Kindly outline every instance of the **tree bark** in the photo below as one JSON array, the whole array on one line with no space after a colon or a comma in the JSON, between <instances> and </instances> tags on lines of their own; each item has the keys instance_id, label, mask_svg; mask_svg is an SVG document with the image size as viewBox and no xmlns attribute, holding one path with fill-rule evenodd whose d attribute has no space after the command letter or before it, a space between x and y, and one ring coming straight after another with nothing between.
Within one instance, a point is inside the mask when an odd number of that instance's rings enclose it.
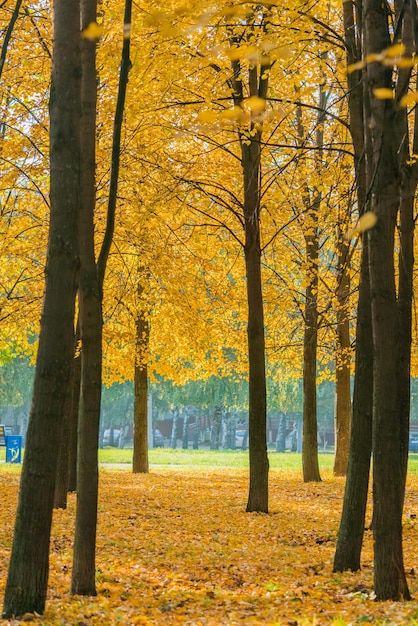
<instances>
[{"instance_id":1,"label":"tree bark","mask_svg":"<svg viewBox=\"0 0 418 626\"><path fill-rule=\"evenodd\" d=\"M60 508L65 509L67 505L67 496L69 491L76 491L76 467L73 474L73 465L76 460L78 414L80 382L79 381L80 374L77 368L78 362L76 357L74 356L72 363L69 388L67 394L63 423L63 429L60 439L54 500L54 508ZM76 352L78 345L79 338L78 323L77 328L74 338L74 353ZM70 481L74 481L72 490L70 488Z\"/></svg>"},{"instance_id":2,"label":"tree bark","mask_svg":"<svg viewBox=\"0 0 418 626\"><path fill-rule=\"evenodd\" d=\"M149 325L148 321L143 314L139 314L136 323L136 349L134 381L134 438L133 461L133 473L148 473L149 469L148 448L148 379L147 358L149 339Z\"/></svg>"},{"instance_id":3,"label":"tree bark","mask_svg":"<svg viewBox=\"0 0 418 626\"><path fill-rule=\"evenodd\" d=\"M306 237L307 241L306 253L308 262L312 268L312 273L309 284L306 289L305 300L303 362L303 428L302 451L303 477L304 482L321 482L318 460L317 400L316 393L317 342L318 312L317 304L318 276L318 239L316 235L312 237Z\"/></svg>"},{"instance_id":4,"label":"tree bark","mask_svg":"<svg viewBox=\"0 0 418 626\"><path fill-rule=\"evenodd\" d=\"M49 544L53 505L58 449L57 443L60 435L73 353L73 328L78 265L77 236L80 161L79 136L80 102L80 24L78 2L54 2L54 38L52 80L50 103L50 195L51 206L45 290L33 393L22 473L13 544L3 607L3 617L21 616L26 613L44 613L49 567Z\"/></svg>"},{"instance_id":5,"label":"tree bark","mask_svg":"<svg viewBox=\"0 0 418 626\"><path fill-rule=\"evenodd\" d=\"M359 295L357 311L355 370L352 419L349 456L347 474L342 513L333 566L333 571L359 570L360 566L361 551L363 540L369 480L372 445L372 404L373 374L373 354L368 261L368 233L364 233L360 270Z\"/></svg>"},{"instance_id":6,"label":"tree bark","mask_svg":"<svg viewBox=\"0 0 418 626\"><path fill-rule=\"evenodd\" d=\"M403 139L412 135L409 124L407 107L399 107L396 113L396 117L398 138L402 138L399 154L401 167L401 189L399 219L398 291L399 341L398 401L400 417L400 426L402 501L404 501L409 445L410 415L410 371L412 332L413 281L414 259L414 209L418 172L414 157L418 150L418 113L415 107L411 151L410 142ZM398 0L395 3L395 15L402 28L399 36L405 47L405 56L411 57L415 54L417 7L415 2L406 4ZM411 68L400 68L398 72L396 95L398 101L407 93L411 80ZM415 90L418 90L418 77L415 77Z\"/></svg>"},{"instance_id":7,"label":"tree bark","mask_svg":"<svg viewBox=\"0 0 418 626\"><path fill-rule=\"evenodd\" d=\"M350 447L343 507L334 560L334 571L356 570L360 568L361 549L363 540L372 448L373 353L370 296L368 249L368 232L362 235L362 246L357 314L355 365ZM353 141L357 194L360 215L368 209L367 177L372 178L371 168L366 166L372 159L370 140L365 128L364 119L369 109L367 91L363 91L361 71L348 74L350 130ZM362 3L356 3L356 22L354 18L354 2L343 2L344 28L348 65L358 62L362 56L360 36L362 32Z\"/></svg>"},{"instance_id":8,"label":"tree bark","mask_svg":"<svg viewBox=\"0 0 418 626\"><path fill-rule=\"evenodd\" d=\"M259 131L249 144L242 142L242 163L244 180L245 256L247 283L248 326L247 330L249 363L249 440L250 484L246 511L268 512L268 477L269 465L267 453L266 398L265 349L264 320L261 267L260 214L260 147L261 135Z\"/></svg>"},{"instance_id":9,"label":"tree bark","mask_svg":"<svg viewBox=\"0 0 418 626\"><path fill-rule=\"evenodd\" d=\"M349 312L348 308L350 291L350 278L348 262L349 243L344 240L340 231L337 246L338 265L337 270L337 321L338 353L336 367L336 401L335 424L335 439L334 476L346 476L347 470L350 438L351 418L351 399L350 368L351 352Z\"/></svg>"},{"instance_id":10,"label":"tree bark","mask_svg":"<svg viewBox=\"0 0 418 626\"><path fill-rule=\"evenodd\" d=\"M59 448L57 464L57 470L54 495L54 508L59 509L66 509L67 505L68 484L69 470L69 448L71 429L70 416L71 394L71 382L72 372L70 378L70 383L67 391L61 433L59 437Z\"/></svg>"},{"instance_id":11,"label":"tree bark","mask_svg":"<svg viewBox=\"0 0 418 626\"><path fill-rule=\"evenodd\" d=\"M317 399L316 385L317 381L317 351L319 315L318 310L319 254L319 240L318 223L321 200L321 194L314 188L312 192L306 182L304 186L303 204L305 209L304 218L305 258L307 286L305 292L303 358L303 421L302 452L303 482L320 482L321 478L319 469L318 450ZM319 89L319 104L318 129L316 133L316 141L318 150L315 156L317 173L320 177L323 139L323 112L325 108L325 92L322 85ZM299 142L302 144L304 140L304 132L301 107L297 108L297 125Z\"/></svg>"},{"instance_id":12,"label":"tree bark","mask_svg":"<svg viewBox=\"0 0 418 626\"><path fill-rule=\"evenodd\" d=\"M77 494L77 507L71 589L71 594L96 595L95 574L95 556L98 486L98 447L101 393L102 348L102 328L101 295L96 268L94 245L95 173L96 118L97 81L96 70L96 42L83 37L81 46L82 60L82 78L81 95L82 99L81 132L81 209L79 235L80 262L79 297L79 311L81 346L81 379L78 433ZM83 29L96 20L96 0L81 0L81 24Z\"/></svg>"},{"instance_id":13,"label":"tree bark","mask_svg":"<svg viewBox=\"0 0 418 626\"><path fill-rule=\"evenodd\" d=\"M81 378L81 355L76 353L73 362L71 377L71 385L70 430L69 453L68 487L68 492L76 492L77 488L77 474L78 420L80 394ZM78 338L78 330L76 335Z\"/></svg>"},{"instance_id":14,"label":"tree bark","mask_svg":"<svg viewBox=\"0 0 418 626\"><path fill-rule=\"evenodd\" d=\"M374 361L373 376L373 491L374 513L374 588L378 600L397 600L410 598L403 562L402 535L402 480L401 433L398 404L399 338L399 322L396 297L394 257L394 236L396 220L400 199L400 175L398 159L399 142L396 131L396 115L393 100L383 101L376 98L373 93L374 88L392 88L392 69L378 63L369 63L366 70L371 106L370 124L373 148L373 163L372 210L376 213L377 223L369 234L370 247L369 254ZM364 7L365 54L379 53L391 45L386 7L378 0L365 0Z\"/></svg>"}]
</instances>

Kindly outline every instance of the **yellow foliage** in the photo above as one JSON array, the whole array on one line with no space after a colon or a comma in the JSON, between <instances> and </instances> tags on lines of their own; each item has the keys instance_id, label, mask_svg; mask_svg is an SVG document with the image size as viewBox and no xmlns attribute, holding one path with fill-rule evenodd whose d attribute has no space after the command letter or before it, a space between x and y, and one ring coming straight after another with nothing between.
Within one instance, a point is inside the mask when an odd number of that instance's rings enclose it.
<instances>
[{"instance_id":1,"label":"yellow foliage","mask_svg":"<svg viewBox=\"0 0 418 626\"><path fill-rule=\"evenodd\" d=\"M405 107L416 104L418 101L418 92L411 92L402 97L400 101L400 106Z\"/></svg>"},{"instance_id":2,"label":"yellow foliage","mask_svg":"<svg viewBox=\"0 0 418 626\"><path fill-rule=\"evenodd\" d=\"M82 37L86 39L92 40L92 41L100 39L103 35L103 26L98 24L95 22L91 22L82 32Z\"/></svg>"},{"instance_id":3,"label":"yellow foliage","mask_svg":"<svg viewBox=\"0 0 418 626\"><path fill-rule=\"evenodd\" d=\"M393 99L394 97L394 93L392 89L388 88L377 88L373 90L373 92L374 96L378 99Z\"/></svg>"},{"instance_id":4,"label":"yellow foliage","mask_svg":"<svg viewBox=\"0 0 418 626\"><path fill-rule=\"evenodd\" d=\"M352 239L354 236L372 228L376 224L377 220L377 215L373 212L369 211L360 217L355 227L347 231L346 236L345 234L345 239L348 240Z\"/></svg>"}]
</instances>

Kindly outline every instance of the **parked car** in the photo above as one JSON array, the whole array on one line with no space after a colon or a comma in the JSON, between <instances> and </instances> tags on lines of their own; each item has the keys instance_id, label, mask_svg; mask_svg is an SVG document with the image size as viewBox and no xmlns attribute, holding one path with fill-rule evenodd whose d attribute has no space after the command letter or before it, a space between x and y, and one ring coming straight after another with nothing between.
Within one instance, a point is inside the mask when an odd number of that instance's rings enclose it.
<instances>
[{"instance_id":1,"label":"parked car","mask_svg":"<svg viewBox=\"0 0 418 626\"><path fill-rule=\"evenodd\" d=\"M153 447L156 448L164 448L164 444L165 444L163 435L162 434L159 429L154 429L153 434Z\"/></svg>"}]
</instances>

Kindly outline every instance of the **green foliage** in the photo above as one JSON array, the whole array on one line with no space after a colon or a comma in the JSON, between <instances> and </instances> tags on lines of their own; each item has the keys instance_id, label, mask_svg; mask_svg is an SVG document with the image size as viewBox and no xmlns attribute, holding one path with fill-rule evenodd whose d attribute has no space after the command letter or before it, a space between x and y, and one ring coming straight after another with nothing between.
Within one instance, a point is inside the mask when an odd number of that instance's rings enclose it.
<instances>
[{"instance_id":1,"label":"green foliage","mask_svg":"<svg viewBox=\"0 0 418 626\"><path fill-rule=\"evenodd\" d=\"M34 369L30 362L29 356L16 356L12 350L5 356L4 351L0 357L0 407L19 407L29 404L31 398L33 381Z\"/></svg>"}]
</instances>

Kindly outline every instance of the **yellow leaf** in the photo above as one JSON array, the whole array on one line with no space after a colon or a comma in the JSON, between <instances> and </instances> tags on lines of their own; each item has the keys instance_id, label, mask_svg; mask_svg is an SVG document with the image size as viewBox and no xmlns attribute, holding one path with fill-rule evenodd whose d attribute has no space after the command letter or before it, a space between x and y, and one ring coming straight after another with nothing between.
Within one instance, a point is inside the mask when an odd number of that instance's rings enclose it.
<instances>
[{"instance_id":1,"label":"yellow leaf","mask_svg":"<svg viewBox=\"0 0 418 626\"><path fill-rule=\"evenodd\" d=\"M253 96L245 100L244 104L245 104L246 108L253 112L261 112L265 110L266 106L266 102L264 99L257 96Z\"/></svg>"},{"instance_id":2,"label":"yellow leaf","mask_svg":"<svg viewBox=\"0 0 418 626\"><path fill-rule=\"evenodd\" d=\"M365 58L365 62L368 63L382 61L385 55L383 54L385 53L371 53Z\"/></svg>"},{"instance_id":3,"label":"yellow leaf","mask_svg":"<svg viewBox=\"0 0 418 626\"><path fill-rule=\"evenodd\" d=\"M83 38L87 39L92 41L100 39L100 38L103 34L103 26L99 25L95 22L91 22L82 32L81 34Z\"/></svg>"},{"instance_id":4,"label":"yellow leaf","mask_svg":"<svg viewBox=\"0 0 418 626\"><path fill-rule=\"evenodd\" d=\"M377 88L373 90L373 92L374 96L378 99L393 99L394 95L392 89L386 88Z\"/></svg>"},{"instance_id":5,"label":"yellow leaf","mask_svg":"<svg viewBox=\"0 0 418 626\"><path fill-rule=\"evenodd\" d=\"M348 66L347 69L347 73L350 74L354 72L354 71L363 70L366 65L365 61L360 61L358 62L357 62Z\"/></svg>"},{"instance_id":6,"label":"yellow leaf","mask_svg":"<svg viewBox=\"0 0 418 626\"><path fill-rule=\"evenodd\" d=\"M412 57L403 57L398 60L397 59L397 64L398 68L406 68L413 67L416 63L416 57L414 56Z\"/></svg>"},{"instance_id":7,"label":"yellow leaf","mask_svg":"<svg viewBox=\"0 0 418 626\"><path fill-rule=\"evenodd\" d=\"M358 232L363 232L370 229L375 225L377 221L377 217L375 213L371 211L368 211L361 216L358 222L357 227Z\"/></svg>"},{"instance_id":8,"label":"yellow leaf","mask_svg":"<svg viewBox=\"0 0 418 626\"><path fill-rule=\"evenodd\" d=\"M235 107L232 109L227 109L221 113L221 117L224 119L232 121L241 121L245 118L245 114L243 110L239 107Z\"/></svg>"},{"instance_id":9,"label":"yellow leaf","mask_svg":"<svg viewBox=\"0 0 418 626\"><path fill-rule=\"evenodd\" d=\"M358 221L355 227L347 231L344 237L346 240L350 240L356 235L370 229L375 225L377 221L377 217L375 213L370 211L364 214Z\"/></svg>"},{"instance_id":10,"label":"yellow leaf","mask_svg":"<svg viewBox=\"0 0 418 626\"><path fill-rule=\"evenodd\" d=\"M388 48L384 51L384 54L389 57L393 58L401 56L404 54L405 50L405 45L401 43L392 46Z\"/></svg>"},{"instance_id":11,"label":"yellow leaf","mask_svg":"<svg viewBox=\"0 0 418 626\"><path fill-rule=\"evenodd\" d=\"M402 97L402 98L399 103L401 107L405 107L411 105L412 105L418 102L418 92L411 92Z\"/></svg>"}]
</instances>

